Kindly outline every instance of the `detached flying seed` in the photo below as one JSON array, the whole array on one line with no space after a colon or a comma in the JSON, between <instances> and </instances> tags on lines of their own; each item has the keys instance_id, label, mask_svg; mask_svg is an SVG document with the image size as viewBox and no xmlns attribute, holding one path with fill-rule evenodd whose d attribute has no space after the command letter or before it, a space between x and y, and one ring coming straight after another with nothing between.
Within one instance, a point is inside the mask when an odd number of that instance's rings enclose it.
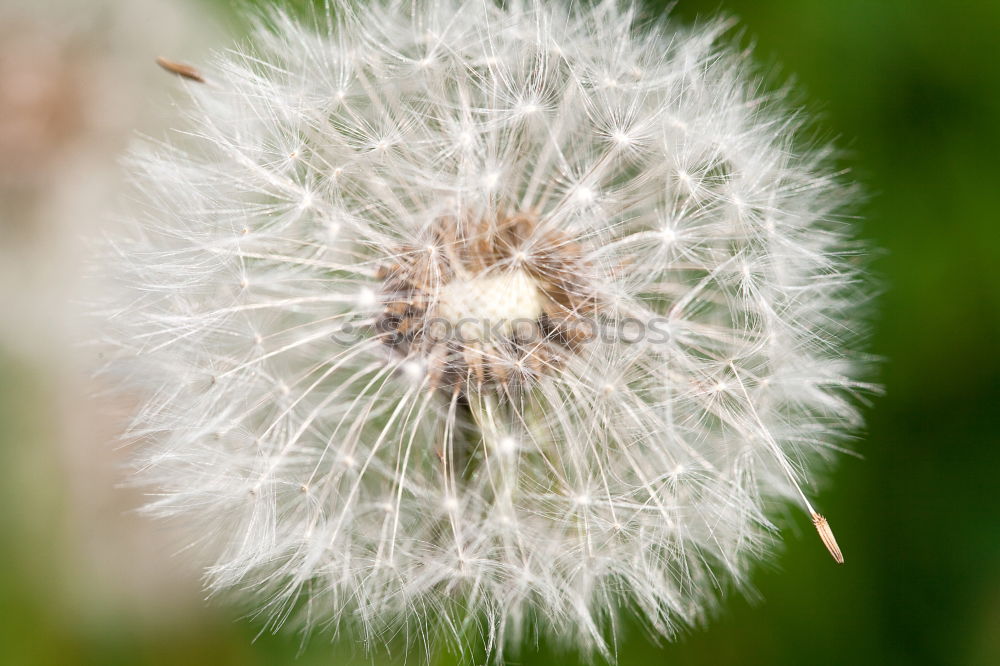
<instances>
[{"instance_id":1,"label":"detached flying seed","mask_svg":"<svg viewBox=\"0 0 1000 666\"><path fill-rule=\"evenodd\" d=\"M811 517L814 525L823 543L835 561L839 564L843 564L845 560L838 544L826 518L819 514L814 512Z\"/></svg>"},{"instance_id":2,"label":"detached flying seed","mask_svg":"<svg viewBox=\"0 0 1000 666\"><path fill-rule=\"evenodd\" d=\"M194 66L176 62L161 56L156 58L156 63L162 68L167 71L187 79L201 83L205 83L205 80L198 70Z\"/></svg>"}]
</instances>

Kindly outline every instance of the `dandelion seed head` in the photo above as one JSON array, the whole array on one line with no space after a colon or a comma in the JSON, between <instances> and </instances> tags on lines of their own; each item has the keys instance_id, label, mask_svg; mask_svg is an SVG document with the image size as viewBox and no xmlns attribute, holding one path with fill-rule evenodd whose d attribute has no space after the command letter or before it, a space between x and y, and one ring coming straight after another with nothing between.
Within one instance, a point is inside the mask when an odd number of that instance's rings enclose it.
<instances>
[{"instance_id":1,"label":"dandelion seed head","mask_svg":"<svg viewBox=\"0 0 1000 666\"><path fill-rule=\"evenodd\" d=\"M254 42L204 67L206 86L190 84L185 131L168 142L138 147L131 162L142 198L125 229L111 236L103 263L120 281L105 309L112 371L144 399L132 425L141 480L158 490L150 511L182 521L211 562L206 574L212 591L241 590L275 627L296 616L307 631L317 626L356 627L368 638L394 635L402 624L441 627L462 648L468 623L478 623L494 660L526 637L543 633L583 649L613 654L615 615L627 609L665 638L705 619L727 587L747 589L751 567L777 544L774 504L791 501L817 516L803 490L859 423L862 363L854 349L865 329L858 312L869 293L843 213L854 197L822 150L799 142L801 116L759 81L746 53L725 47L723 21L687 28L664 20L644 24L625 3L387 1L360 6L337 1L312 25L276 12L261 20ZM843 557L826 521L815 525L831 552Z\"/></svg>"}]
</instances>

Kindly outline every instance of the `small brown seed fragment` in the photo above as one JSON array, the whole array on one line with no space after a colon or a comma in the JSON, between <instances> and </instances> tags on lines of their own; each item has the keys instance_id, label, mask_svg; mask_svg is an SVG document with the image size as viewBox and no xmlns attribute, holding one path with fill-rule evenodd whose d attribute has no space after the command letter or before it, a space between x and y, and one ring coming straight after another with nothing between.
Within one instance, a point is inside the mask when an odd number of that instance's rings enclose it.
<instances>
[{"instance_id":1,"label":"small brown seed fragment","mask_svg":"<svg viewBox=\"0 0 1000 666\"><path fill-rule=\"evenodd\" d=\"M472 377L474 377L476 382L475 386L478 390L483 386L485 379L485 372L482 352L481 348L477 345L472 344L465 347L462 352L463 359L466 366L471 372Z\"/></svg>"},{"instance_id":2,"label":"small brown seed fragment","mask_svg":"<svg viewBox=\"0 0 1000 666\"><path fill-rule=\"evenodd\" d=\"M839 546L830 527L826 518L819 514L814 512L811 517L814 525L823 543L835 561L839 564L844 564L844 558Z\"/></svg>"},{"instance_id":3,"label":"small brown seed fragment","mask_svg":"<svg viewBox=\"0 0 1000 666\"><path fill-rule=\"evenodd\" d=\"M167 71L187 79L201 83L205 83L205 80L198 70L193 66L173 61L161 56L156 58L156 63L162 68Z\"/></svg>"}]
</instances>

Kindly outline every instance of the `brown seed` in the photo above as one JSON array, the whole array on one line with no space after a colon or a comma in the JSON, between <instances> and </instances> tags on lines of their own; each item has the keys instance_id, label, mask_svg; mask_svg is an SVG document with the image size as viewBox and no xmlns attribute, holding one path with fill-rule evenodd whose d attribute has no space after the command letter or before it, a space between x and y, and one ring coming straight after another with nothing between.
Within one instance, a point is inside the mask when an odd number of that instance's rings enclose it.
<instances>
[{"instance_id":1,"label":"brown seed","mask_svg":"<svg viewBox=\"0 0 1000 666\"><path fill-rule=\"evenodd\" d=\"M831 529L826 518L817 513L812 513L812 521L823 543L835 561L839 564L844 564L844 558L842 553Z\"/></svg>"},{"instance_id":2,"label":"brown seed","mask_svg":"<svg viewBox=\"0 0 1000 666\"><path fill-rule=\"evenodd\" d=\"M480 388L484 385L485 376L484 365L481 348L477 345L472 344L465 347L462 352L463 359L466 366L471 372L471 376L475 378L476 388Z\"/></svg>"},{"instance_id":3,"label":"brown seed","mask_svg":"<svg viewBox=\"0 0 1000 666\"><path fill-rule=\"evenodd\" d=\"M175 62L161 56L156 58L156 63L162 68L167 71L187 79L201 83L205 83L205 80L198 70L191 65Z\"/></svg>"}]
</instances>

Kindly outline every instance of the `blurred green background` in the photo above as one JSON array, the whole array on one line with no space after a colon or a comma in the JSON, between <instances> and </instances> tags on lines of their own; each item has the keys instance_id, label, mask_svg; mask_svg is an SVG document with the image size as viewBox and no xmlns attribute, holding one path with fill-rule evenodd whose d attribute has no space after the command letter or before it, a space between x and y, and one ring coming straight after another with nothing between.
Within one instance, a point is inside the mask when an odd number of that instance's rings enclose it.
<instances>
[{"instance_id":1,"label":"blurred green background","mask_svg":"<svg viewBox=\"0 0 1000 666\"><path fill-rule=\"evenodd\" d=\"M680 0L672 12L687 22L722 10L739 18L762 64L779 63L821 113L821 126L839 135L848 166L870 194L860 234L885 251L874 265L886 284L871 350L887 359L879 373L887 391L868 411L869 427L857 447L864 459L845 458L816 502L831 520L849 562L841 568L831 563L804 517L796 515L783 555L756 576L761 601L731 598L713 623L673 644L654 646L637 630L629 630L620 648L620 664L960 664L993 666L1000 658L1000 282L1000 1L938 2L916 0ZM161 548L130 544L134 559L158 553L153 577L113 562L114 534L141 529L142 520L127 518L126 527L108 528L130 502L104 499L94 508L82 507L58 440L102 433L79 417L67 425L52 416L79 389L60 372L41 370L37 355L8 344L0 356L0 664L321 664L374 663L347 639L333 647L319 635L303 647L296 635L257 635L260 627L218 604L205 604L190 572L165 573ZM196 22L220 25L218 45L244 28L227 0L200 0L190 10ZM578 663L578 658L542 647L522 653L514 664ZM147 64L157 54L139 45L124 57ZM74 524L82 514L94 522L96 532ZM650 14L664 11L664 3L647 3ZM14 242L5 223L1 244Z\"/></svg>"}]
</instances>

